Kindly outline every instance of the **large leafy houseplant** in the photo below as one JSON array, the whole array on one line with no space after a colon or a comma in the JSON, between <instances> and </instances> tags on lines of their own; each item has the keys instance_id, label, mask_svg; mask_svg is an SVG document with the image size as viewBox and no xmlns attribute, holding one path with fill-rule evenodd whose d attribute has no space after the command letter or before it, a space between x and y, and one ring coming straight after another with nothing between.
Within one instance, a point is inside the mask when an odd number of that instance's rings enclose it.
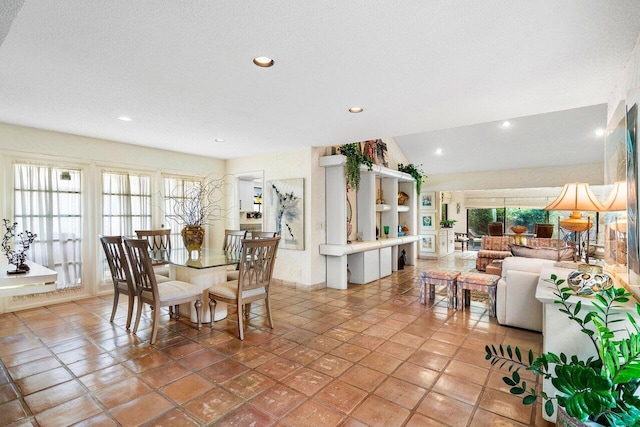
<instances>
[{"instance_id":1,"label":"large leafy houseplant","mask_svg":"<svg viewBox=\"0 0 640 427\"><path fill-rule=\"evenodd\" d=\"M366 165L369 171L372 171L373 161L367 155L363 154L358 143L347 143L339 147L339 152L346 157L346 172L347 184L352 188L357 191L359 187L360 179L360 165Z\"/></svg>"},{"instance_id":2,"label":"large leafy houseplant","mask_svg":"<svg viewBox=\"0 0 640 427\"><path fill-rule=\"evenodd\" d=\"M410 163L406 165L400 163L398 166L398 171L406 173L410 175L415 179L416 183L416 190L418 195L420 194L422 182L427 176L422 169L422 165L414 165Z\"/></svg>"},{"instance_id":3,"label":"large leafy houseplant","mask_svg":"<svg viewBox=\"0 0 640 427\"><path fill-rule=\"evenodd\" d=\"M578 324L581 330L593 343L598 356L582 360L574 355L546 353L535 357L531 350L524 356L518 347L486 346L486 358L493 365L500 363L501 367L508 364L510 375L502 379L510 388L511 395L523 395L523 404L532 404L541 396L545 401L545 412L550 416L554 411L553 399L572 417L583 422L591 421L608 426L640 426L640 400L635 394L640 384L640 328L631 313L626 313L629 326L626 330L626 339L617 337L624 329L611 329L614 325L624 321L624 315L615 309L621 303L628 302L631 295L623 288L611 288L601 291L593 302L595 309L584 312L581 302L569 303L568 299L573 295L570 287L563 287L563 280L552 274L549 282L555 285L554 295L558 298L554 302L567 317ZM518 372L522 367L549 380L558 391L555 397L549 396L543 391L538 394L534 387L529 388ZM640 316L640 304L636 303L635 308Z\"/></svg>"}]
</instances>

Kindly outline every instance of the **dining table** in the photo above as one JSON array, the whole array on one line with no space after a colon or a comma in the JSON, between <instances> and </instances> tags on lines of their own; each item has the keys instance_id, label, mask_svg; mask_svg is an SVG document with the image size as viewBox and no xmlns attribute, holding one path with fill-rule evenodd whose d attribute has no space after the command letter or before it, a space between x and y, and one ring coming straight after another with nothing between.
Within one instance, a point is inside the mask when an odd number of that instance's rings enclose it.
<instances>
[{"instance_id":1,"label":"dining table","mask_svg":"<svg viewBox=\"0 0 640 427\"><path fill-rule=\"evenodd\" d=\"M204 248L198 251L191 251L181 248L166 250L150 250L152 261L165 263L169 265L170 278L193 284L203 289L202 308L203 318L200 322L205 323L211 322L211 314L209 304L208 290L211 286L227 282L227 272L230 266L238 266L240 253L231 251ZM180 309L180 314L189 316L191 322L196 323L197 319L195 307L191 304L181 304ZM227 317L227 307L225 303L217 302L214 321L222 320Z\"/></svg>"}]
</instances>

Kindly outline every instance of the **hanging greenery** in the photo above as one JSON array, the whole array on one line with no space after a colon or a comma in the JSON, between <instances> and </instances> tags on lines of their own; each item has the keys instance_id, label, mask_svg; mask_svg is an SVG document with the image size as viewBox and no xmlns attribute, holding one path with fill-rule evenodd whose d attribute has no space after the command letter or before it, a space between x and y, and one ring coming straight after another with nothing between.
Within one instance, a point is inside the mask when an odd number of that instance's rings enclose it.
<instances>
[{"instance_id":1,"label":"hanging greenery","mask_svg":"<svg viewBox=\"0 0 640 427\"><path fill-rule=\"evenodd\" d=\"M416 181L416 186L417 194L420 195L421 187L423 180L428 177L422 169L422 164L416 166L410 163L405 166L401 162L398 166L398 171L406 173L412 176Z\"/></svg>"},{"instance_id":2,"label":"hanging greenery","mask_svg":"<svg viewBox=\"0 0 640 427\"><path fill-rule=\"evenodd\" d=\"M339 147L339 152L346 157L346 172L347 184L349 186L357 191L359 187L360 179L360 165L366 165L371 172L373 164L372 159L362 153L358 143L348 143Z\"/></svg>"}]
</instances>

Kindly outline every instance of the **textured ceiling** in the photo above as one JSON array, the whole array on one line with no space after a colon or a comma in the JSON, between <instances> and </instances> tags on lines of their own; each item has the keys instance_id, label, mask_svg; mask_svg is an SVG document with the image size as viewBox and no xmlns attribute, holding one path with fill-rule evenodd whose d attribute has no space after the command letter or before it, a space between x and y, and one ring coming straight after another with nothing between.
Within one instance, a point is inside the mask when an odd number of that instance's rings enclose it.
<instances>
[{"instance_id":1,"label":"textured ceiling","mask_svg":"<svg viewBox=\"0 0 640 427\"><path fill-rule=\"evenodd\" d=\"M517 166L519 160L499 155L507 142L532 147L524 156L529 164L549 164L549 152L533 148L549 139L525 118L529 131L511 142L500 136L495 142L478 133L495 121L535 115L544 121L563 123L544 114L605 103L640 32L640 9L636 0L515 1L511 0L367 1L363 0L293 1L151 1L46 0L27 2L7 1L18 13L0 47L0 121L228 159L298 146L322 146L375 138L396 137L401 148L414 163L424 162L429 174L436 170L419 157L441 143L446 153L456 153L457 161L447 164L446 172L470 171L469 167L493 168L468 148L491 144L486 150ZM604 125L604 106L566 112L580 124L580 112ZM564 129L554 143L569 142L591 147L586 136ZM274 57L276 65L268 69L255 67L250 60L259 54ZM361 106L366 110L359 115L346 112L350 106ZM122 114L133 117L132 123L115 119ZM404 135L428 132L424 138ZM472 124L489 123L476 129Z\"/></svg>"}]
</instances>

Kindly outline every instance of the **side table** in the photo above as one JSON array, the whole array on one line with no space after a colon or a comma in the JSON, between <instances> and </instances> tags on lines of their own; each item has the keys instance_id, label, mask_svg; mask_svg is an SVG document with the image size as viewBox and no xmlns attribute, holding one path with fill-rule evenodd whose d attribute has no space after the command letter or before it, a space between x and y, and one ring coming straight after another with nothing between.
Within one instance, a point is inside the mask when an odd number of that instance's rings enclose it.
<instances>
[{"instance_id":1,"label":"side table","mask_svg":"<svg viewBox=\"0 0 640 427\"><path fill-rule=\"evenodd\" d=\"M448 308L452 309L456 309L456 299L457 287L456 280L461 273L459 271L443 270L428 270L422 273L420 285L420 300L421 304L427 304L426 288L429 287L429 299L435 299L435 285L447 287L448 299Z\"/></svg>"},{"instance_id":2,"label":"side table","mask_svg":"<svg viewBox=\"0 0 640 427\"><path fill-rule=\"evenodd\" d=\"M489 293L489 317L496 317L496 286L500 276L488 274L471 272L459 275L457 281L458 310L464 310L465 307L470 305L470 291L475 290Z\"/></svg>"}]
</instances>

